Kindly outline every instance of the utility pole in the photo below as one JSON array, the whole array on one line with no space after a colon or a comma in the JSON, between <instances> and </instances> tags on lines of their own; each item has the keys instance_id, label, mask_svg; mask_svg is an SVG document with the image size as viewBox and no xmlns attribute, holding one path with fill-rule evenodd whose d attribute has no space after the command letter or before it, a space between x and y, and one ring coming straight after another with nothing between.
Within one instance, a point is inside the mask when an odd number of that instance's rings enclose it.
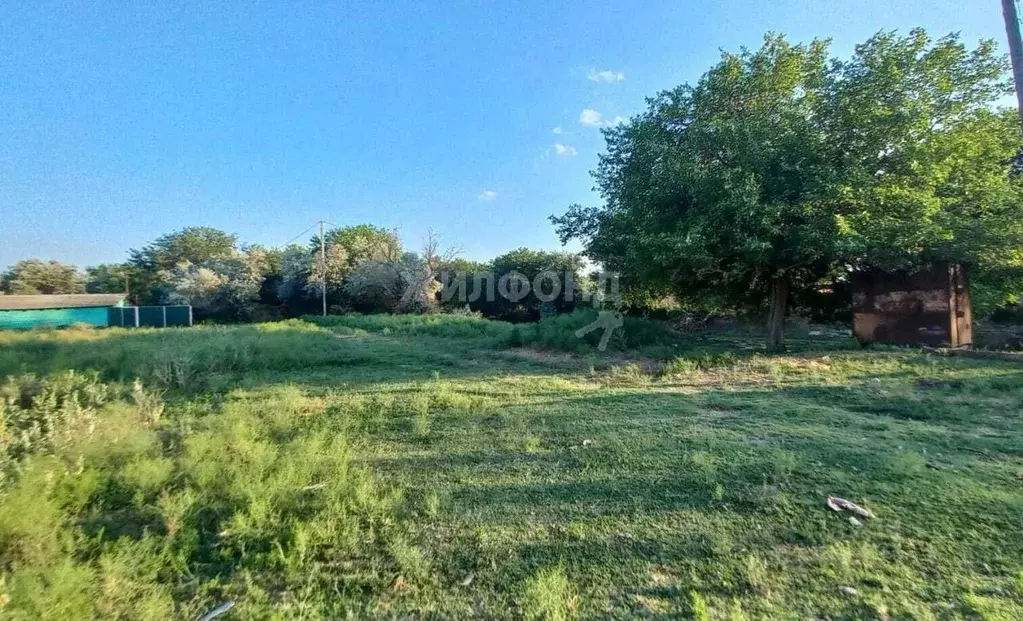
<instances>
[{"instance_id":1,"label":"utility pole","mask_svg":"<svg viewBox=\"0 0 1023 621\"><path fill-rule=\"evenodd\" d=\"M327 296L326 292L327 280L327 270L325 254L324 221L320 219L319 224L320 252L321 270L322 281L321 285L322 303L322 314L325 318L327 315Z\"/></svg>"},{"instance_id":2,"label":"utility pole","mask_svg":"<svg viewBox=\"0 0 1023 621\"><path fill-rule=\"evenodd\" d=\"M1019 114L1023 123L1023 40L1021 40L1019 17L1015 0L1002 0L1003 14L1008 41Z\"/></svg>"}]
</instances>

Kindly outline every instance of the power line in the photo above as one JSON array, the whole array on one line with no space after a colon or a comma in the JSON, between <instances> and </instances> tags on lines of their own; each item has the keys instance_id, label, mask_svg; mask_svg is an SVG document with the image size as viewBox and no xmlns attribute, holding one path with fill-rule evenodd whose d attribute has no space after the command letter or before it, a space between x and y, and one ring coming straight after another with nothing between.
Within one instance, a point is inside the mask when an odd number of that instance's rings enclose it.
<instances>
[{"instance_id":1,"label":"power line","mask_svg":"<svg viewBox=\"0 0 1023 621\"><path fill-rule=\"evenodd\" d=\"M324 224L330 224L333 226L338 226L321 219L282 245L287 246L313 229L319 226L319 267L322 279L321 286L321 293L322 311L323 317L327 315L326 275L326 264L325 245Z\"/></svg>"},{"instance_id":2,"label":"power line","mask_svg":"<svg viewBox=\"0 0 1023 621\"><path fill-rule=\"evenodd\" d=\"M317 227L323 221L317 221L310 226L306 229L291 239L283 244L283 246L287 246L304 235L305 235L310 231Z\"/></svg>"},{"instance_id":3,"label":"power line","mask_svg":"<svg viewBox=\"0 0 1023 621\"><path fill-rule=\"evenodd\" d=\"M341 225L325 220L319 220L300 233L283 244L281 246L286 246L290 244L301 237L305 235L321 224L329 225L336 228L342 228Z\"/></svg>"}]
</instances>

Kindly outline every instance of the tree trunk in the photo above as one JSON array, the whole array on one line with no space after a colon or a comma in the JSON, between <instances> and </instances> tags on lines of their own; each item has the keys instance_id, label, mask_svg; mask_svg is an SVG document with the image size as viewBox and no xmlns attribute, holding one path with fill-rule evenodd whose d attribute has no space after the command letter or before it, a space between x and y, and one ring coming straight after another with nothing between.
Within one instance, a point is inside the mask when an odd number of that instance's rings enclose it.
<instances>
[{"instance_id":1,"label":"tree trunk","mask_svg":"<svg viewBox=\"0 0 1023 621\"><path fill-rule=\"evenodd\" d=\"M768 351L784 351L784 325L787 309L789 283L787 277L783 275L772 279L770 307L767 330L767 339L766 343Z\"/></svg>"}]
</instances>

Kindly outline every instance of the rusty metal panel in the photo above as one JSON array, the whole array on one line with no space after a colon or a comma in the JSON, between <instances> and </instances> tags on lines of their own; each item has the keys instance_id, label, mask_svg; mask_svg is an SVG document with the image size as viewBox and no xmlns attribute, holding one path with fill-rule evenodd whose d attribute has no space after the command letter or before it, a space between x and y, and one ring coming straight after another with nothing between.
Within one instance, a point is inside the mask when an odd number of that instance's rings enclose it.
<instances>
[{"instance_id":1,"label":"rusty metal panel","mask_svg":"<svg viewBox=\"0 0 1023 621\"><path fill-rule=\"evenodd\" d=\"M852 275L854 336L862 343L878 342L960 346L972 343L971 317L968 281L965 269L958 265L939 262L916 272L886 272L875 270L856 272Z\"/></svg>"}]
</instances>

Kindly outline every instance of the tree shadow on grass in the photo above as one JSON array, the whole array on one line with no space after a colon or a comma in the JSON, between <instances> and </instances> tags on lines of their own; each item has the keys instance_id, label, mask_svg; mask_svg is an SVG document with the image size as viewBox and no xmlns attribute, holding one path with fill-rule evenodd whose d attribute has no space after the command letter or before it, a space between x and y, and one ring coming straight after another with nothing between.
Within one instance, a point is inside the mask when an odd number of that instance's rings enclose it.
<instances>
[{"instance_id":1,"label":"tree shadow on grass","mask_svg":"<svg viewBox=\"0 0 1023 621\"><path fill-rule=\"evenodd\" d=\"M416 490L443 489L450 518L488 526L583 521L693 512L706 516L719 515L742 521L768 512L791 530L783 536L798 546L826 543L835 529L822 505L826 493L842 492L899 507L933 497L953 489L962 494L961 476L972 480L984 474L973 467L983 460L1015 461L1023 457L1023 440L1018 433L997 437L974 436L969 425L991 424L992 412L965 421L957 410L928 410L910 417L893 415L918 410L922 405L913 398L878 393L850 402L847 388L830 386L688 395L637 391L608 394L573 394L544 406L557 413L536 415L525 423L526 431L544 436L540 452L530 452L514 442L519 428L498 429L487 439L471 429L479 424L479 416L462 415L435 422L436 441L409 454L366 460L376 474ZM955 505L974 503L977 510L1011 517L1020 505L985 496L987 487L978 485L976 499L958 498ZM931 469L928 448L957 463L956 470ZM962 387L947 389L971 394L972 383L990 390L988 381L965 379ZM968 511L955 513L954 527L968 529L972 519ZM732 412L707 411L706 404L719 408L732 399L743 406ZM401 444L401 433L387 437L392 442ZM476 447L459 440L476 437Z\"/></svg>"},{"instance_id":2,"label":"tree shadow on grass","mask_svg":"<svg viewBox=\"0 0 1023 621\"><path fill-rule=\"evenodd\" d=\"M771 475L771 465L759 459L746 459L708 469L691 460L686 450L678 450L648 471L623 463L613 449L594 448L591 456L582 456L581 451L553 451L537 454L503 453L473 453L421 455L370 459L365 461L378 476L401 482L412 490L439 489L444 491L450 517L493 524L540 520L555 523L602 517L626 518L679 511L747 515L769 508L776 501L763 493L765 478Z\"/></svg>"}]
</instances>

